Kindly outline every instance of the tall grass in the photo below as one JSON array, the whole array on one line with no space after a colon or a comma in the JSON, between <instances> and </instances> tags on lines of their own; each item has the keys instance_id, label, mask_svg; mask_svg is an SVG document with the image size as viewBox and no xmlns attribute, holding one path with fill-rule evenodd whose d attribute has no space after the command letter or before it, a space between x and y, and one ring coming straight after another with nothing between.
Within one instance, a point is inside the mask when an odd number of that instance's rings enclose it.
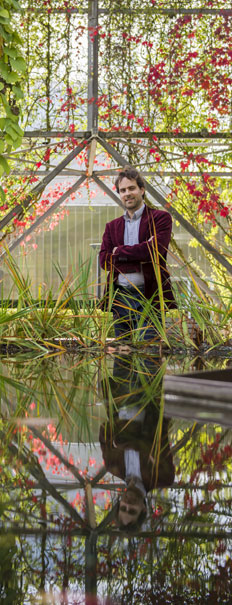
<instances>
[{"instance_id":1,"label":"tall grass","mask_svg":"<svg viewBox=\"0 0 232 605\"><path fill-rule=\"evenodd\" d=\"M114 329L118 320L114 320L111 313L111 307L116 295L112 277L109 283L108 298L100 309L97 299L92 293L94 282L90 283L90 275L94 259L92 255L85 263L79 256L78 271L73 266L68 276L64 276L59 265L55 266L60 279L60 287L56 293L50 288L38 288L37 298L33 297L31 285L28 276L23 275L12 256L8 253L5 261L5 265L12 278L12 290L5 299L2 285L0 319L0 343L11 344L37 349L38 353L44 354L51 346L62 350L66 339L71 340L83 349L91 347L104 347L108 340L114 336ZM187 275L191 281L191 292L187 289L184 280L179 285L172 283L178 308L172 311L167 310L162 288L160 269L157 259L155 244L151 257L158 286L157 291L149 301L141 295L142 312L138 313L137 329L128 332L128 339L135 348L144 346L144 320L149 318L149 324L155 328L155 335L151 344L158 346L163 342L169 349L178 348L198 348L203 341L209 348L216 347L232 337L232 287L228 284L227 298L222 297L215 300L201 290L189 271ZM17 309L12 308L11 297L14 288L17 292ZM134 312L127 296L124 304L128 312L128 316ZM152 302L158 295L160 311L159 314ZM114 342L120 344L122 338L118 337Z\"/></svg>"}]
</instances>

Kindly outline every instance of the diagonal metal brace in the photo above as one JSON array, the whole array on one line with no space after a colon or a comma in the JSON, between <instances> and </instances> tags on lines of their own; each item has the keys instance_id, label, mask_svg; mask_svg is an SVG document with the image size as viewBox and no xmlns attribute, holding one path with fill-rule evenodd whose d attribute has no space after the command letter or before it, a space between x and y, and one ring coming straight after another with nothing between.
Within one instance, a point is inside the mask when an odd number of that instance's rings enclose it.
<instances>
[{"instance_id":1,"label":"diagonal metal brace","mask_svg":"<svg viewBox=\"0 0 232 605\"><path fill-rule=\"evenodd\" d=\"M114 194L110 189L102 180L97 177L95 173L93 173L92 176L92 178L101 189L114 201L123 209L124 208L122 203L119 197Z\"/></svg>"},{"instance_id":2,"label":"diagonal metal brace","mask_svg":"<svg viewBox=\"0 0 232 605\"><path fill-rule=\"evenodd\" d=\"M56 167L52 170L32 189L30 193L22 204L17 204L0 222L0 230L4 227L14 218L30 206L33 201L33 198L41 193L48 184L75 158L91 141L92 137L83 141L66 156Z\"/></svg>"},{"instance_id":3,"label":"diagonal metal brace","mask_svg":"<svg viewBox=\"0 0 232 605\"><path fill-rule=\"evenodd\" d=\"M166 210L192 235L219 263L226 268L229 273L232 274L232 266L222 254L214 247L210 244L202 234L198 232L196 228L192 226L190 222L185 219L176 209L171 206L164 196L159 192L145 179L146 189L155 200L159 202L162 207ZM98 141L107 152L122 166L129 165L128 161L120 154L107 142L102 138L99 132Z\"/></svg>"},{"instance_id":4,"label":"diagonal metal brace","mask_svg":"<svg viewBox=\"0 0 232 605\"><path fill-rule=\"evenodd\" d=\"M0 262L1 262L9 250L10 253L14 249L31 233L41 224L60 206L62 202L63 202L73 193L78 189L85 180L87 176L82 175L79 180L61 196L53 205L42 215L27 229L23 233L19 238L10 245L8 247L7 251L3 252L0 258Z\"/></svg>"}]
</instances>

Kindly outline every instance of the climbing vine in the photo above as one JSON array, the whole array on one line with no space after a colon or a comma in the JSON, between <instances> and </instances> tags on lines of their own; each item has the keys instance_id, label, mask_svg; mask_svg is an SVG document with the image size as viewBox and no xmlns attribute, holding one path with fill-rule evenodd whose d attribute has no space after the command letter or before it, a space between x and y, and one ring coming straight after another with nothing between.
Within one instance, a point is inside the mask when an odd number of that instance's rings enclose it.
<instances>
[{"instance_id":1,"label":"climbing vine","mask_svg":"<svg viewBox=\"0 0 232 605\"><path fill-rule=\"evenodd\" d=\"M20 4L15 0L0 0L0 99L0 129L1 133L0 144L0 177L5 173L9 174L10 170L10 166L5 154L9 155L11 151L19 147L22 141L23 131L19 124L21 112L20 106L20 102L23 98L22 82L25 76L26 70L26 63L22 53L23 40L19 35L12 21L12 14L14 10L20 11ZM1 186L0 194L3 201L5 201L5 192Z\"/></svg>"},{"instance_id":2,"label":"climbing vine","mask_svg":"<svg viewBox=\"0 0 232 605\"><path fill-rule=\"evenodd\" d=\"M105 132L112 131L111 144L132 163L142 170L153 185L160 188L170 204L175 206L197 229L203 230L208 239L217 244L223 253L228 254L231 235L231 147L232 34L230 2L206 1L203 6L197 0L191 4L194 14L183 14L182 4L177 7L158 0L135 0L130 3L115 1L99 2L99 26L88 31L87 2L48 0L39 4L35 1L22 0L23 13L14 12L14 22L18 24L23 42L27 73L24 88L23 118L21 117L20 100L13 101L14 89L20 87L8 82L8 94L13 123L20 129L31 130L38 129L44 131L44 139L28 139L22 154L12 154L7 147L8 158L2 155L4 164L7 160L12 171L4 185L6 198L0 209L0 219L19 199L23 200L37 181L66 154L77 145L76 131L86 131L88 105L97 101L87 97L87 35L94 41L97 36L99 48L99 129ZM25 228L37 214L30 211L22 218L23 224L18 225L16 216L14 226ZM85 158L83 153L75 162L74 169L85 169ZM25 73L25 61L19 60L18 79ZM51 140L45 134L55 129L61 136ZM7 58L9 69L13 70L17 56ZM102 164L102 151L98 149L96 161ZM131 131L136 131L138 137L130 138ZM14 145L19 144L19 138L15 135Z\"/></svg>"}]
</instances>

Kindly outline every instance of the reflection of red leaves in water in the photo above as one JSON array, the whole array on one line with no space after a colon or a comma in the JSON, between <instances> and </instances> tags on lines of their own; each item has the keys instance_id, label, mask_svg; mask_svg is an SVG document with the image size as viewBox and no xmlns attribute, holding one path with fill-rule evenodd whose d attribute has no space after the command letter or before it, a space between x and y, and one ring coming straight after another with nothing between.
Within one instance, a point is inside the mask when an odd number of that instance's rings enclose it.
<instances>
[{"instance_id":1,"label":"reflection of red leaves in water","mask_svg":"<svg viewBox=\"0 0 232 605\"><path fill-rule=\"evenodd\" d=\"M224 554L225 550L226 552L227 547L226 543L219 541L218 545L215 551L215 555L220 555Z\"/></svg>"},{"instance_id":2,"label":"reflection of red leaves in water","mask_svg":"<svg viewBox=\"0 0 232 605\"><path fill-rule=\"evenodd\" d=\"M193 483L199 476L203 472L207 472L210 478L208 485L208 490L211 491L215 489L221 485L220 481L212 479L212 473L216 471L223 471L232 457L232 446L228 444L220 447L221 433L217 433L214 440L206 446L200 445L201 452L201 456L196 463L196 467L192 473L190 478L190 482Z\"/></svg>"},{"instance_id":3,"label":"reflection of red leaves in water","mask_svg":"<svg viewBox=\"0 0 232 605\"><path fill-rule=\"evenodd\" d=\"M161 505L157 505L159 506L154 510L153 508L152 518L155 519L163 514L163 507Z\"/></svg>"}]
</instances>

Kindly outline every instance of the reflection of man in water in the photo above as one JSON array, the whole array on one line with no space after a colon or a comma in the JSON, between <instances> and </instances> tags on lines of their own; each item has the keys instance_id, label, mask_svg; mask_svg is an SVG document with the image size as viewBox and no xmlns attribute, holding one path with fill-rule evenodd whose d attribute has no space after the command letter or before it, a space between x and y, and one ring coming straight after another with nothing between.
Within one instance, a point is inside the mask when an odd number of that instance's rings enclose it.
<instances>
[{"instance_id":1,"label":"reflection of man in water","mask_svg":"<svg viewBox=\"0 0 232 605\"><path fill-rule=\"evenodd\" d=\"M158 387L154 380L154 376L159 368L153 366L153 370L147 383L142 382L138 373L131 371L129 359L123 360L115 360L113 377L102 383L103 392L107 403L108 421L100 427L99 438L106 470L125 481L126 487L119 501L118 520L120 526L140 526L146 515L146 496L149 491L157 487L163 487L170 486L174 479L174 467L168 439L168 431L169 419L163 418L162 427L159 421L159 404L161 388L161 381Z\"/></svg>"}]
</instances>

